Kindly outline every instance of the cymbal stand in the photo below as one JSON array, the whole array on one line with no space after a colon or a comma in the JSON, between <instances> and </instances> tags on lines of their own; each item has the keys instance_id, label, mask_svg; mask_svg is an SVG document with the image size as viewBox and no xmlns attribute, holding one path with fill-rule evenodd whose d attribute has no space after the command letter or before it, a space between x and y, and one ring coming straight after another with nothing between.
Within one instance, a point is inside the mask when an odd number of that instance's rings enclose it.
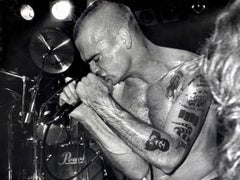
<instances>
[{"instance_id":1,"label":"cymbal stand","mask_svg":"<svg viewBox=\"0 0 240 180\"><path fill-rule=\"evenodd\" d=\"M22 92L21 107L21 112L19 113L20 117L23 117L25 114L25 102L26 86L26 81L31 80L29 81L34 81L28 77L19 75L16 74L11 72L7 72L6 70L2 69L1 68L0 73L11 76L17 78L21 79L22 81Z\"/></svg>"},{"instance_id":2,"label":"cymbal stand","mask_svg":"<svg viewBox=\"0 0 240 180\"><path fill-rule=\"evenodd\" d=\"M32 122L32 127L33 129L32 134L32 138L28 139L33 141L33 173L32 180L41 180L41 176L39 176L38 160L39 160L38 153L38 143L36 133L36 128L35 128L37 124L36 117L34 116L36 108L36 100L39 90L40 85L43 75L43 70L46 60L46 58L48 54L46 54L42 56L43 59L41 71L40 72L36 79L36 84L30 90L32 91L31 98L31 99L28 112L27 112L24 120L24 124L28 124Z\"/></svg>"},{"instance_id":3,"label":"cymbal stand","mask_svg":"<svg viewBox=\"0 0 240 180\"><path fill-rule=\"evenodd\" d=\"M23 81L22 88L22 96L21 109L20 116L23 117L25 113L25 102L26 88L26 78L24 75L22 81Z\"/></svg>"},{"instance_id":4,"label":"cymbal stand","mask_svg":"<svg viewBox=\"0 0 240 180\"><path fill-rule=\"evenodd\" d=\"M8 165L7 163L8 169L8 180L12 180L13 177L12 172L12 159L13 141L13 121L12 117L13 115L13 111L16 105L16 98L14 102L14 103L11 108L8 116L9 120L7 125L8 133L8 144L7 148L8 152ZM5 69L1 69L0 72L0 73L17 78L21 79L22 81L22 90L21 107L21 111L19 114L21 118L24 116L25 112L25 99L26 85L26 81L31 79L25 76L21 76L11 72L6 71Z\"/></svg>"},{"instance_id":5,"label":"cymbal stand","mask_svg":"<svg viewBox=\"0 0 240 180\"><path fill-rule=\"evenodd\" d=\"M13 105L10 110L9 114L8 115L9 120L7 125L8 131L8 142L7 146L8 154L8 180L12 180L12 156L13 142L12 144L13 140L13 116L12 118L13 111L15 107L15 105Z\"/></svg>"}]
</instances>

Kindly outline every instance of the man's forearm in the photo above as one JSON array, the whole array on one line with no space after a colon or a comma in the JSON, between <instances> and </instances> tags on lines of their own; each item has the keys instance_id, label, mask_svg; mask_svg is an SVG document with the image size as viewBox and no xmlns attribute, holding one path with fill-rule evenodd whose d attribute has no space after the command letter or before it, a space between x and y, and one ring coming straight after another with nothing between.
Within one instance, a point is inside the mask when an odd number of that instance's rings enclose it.
<instances>
[{"instance_id":1,"label":"man's forearm","mask_svg":"<svg viewBox=\"0 0 240 180\"><path fill-rule=\"evenodd\" d=\"M112 152L110 152L104 148L100 143L99 145L106 158L110 161L112 165L130 179L137 180L141 180L145 178L143 177L150 177L150 167L148 163L142 158L135 153L134 152L122 154L115 154ZM150 180L150 178L146 178L148 179Z\"/></svg>"},{"instance_id":2,"label":"man's forearm","mask_svg":"<svg viewBox=\"0 0 240 180\"><path fill-rule=\"evenodd\" d=\"M179 150L175 148L177 146L170 136L164 132L153 128L148 124L141 121L126 111L121 108L114 100L110 101L111 104L106 105L107 108L102 107L96 108L97 113L105 120L106 124L114 130L124 141L129 146L138 154L146 160L152 164L164 170L165 166L167 166L175 160L179 160L175 158L177 157L172 155L174 152L175 156Z\"/></svg>"},{"instance_id":3,"label":"man's forearm","mask_svg":"<svg viewBox=\"0 0 240 180\"><path fill-rule=\"evenodd\" d=\"M148 170L148 163L144 160L138 155L132 151L132 149L115 134L103 121L99 119L100 120L96 123L97 122L91 122L91 118L88 118L88 122L83 124L85 128L89 131L96 141L104 154L111 163L113 165L120 171L124 173L128 178L133 179L141 179L144 177ZM94 119L98 118L100 117L95 117ZM77 118L76 115L75 118Z\"/></svg>"}]
</instances>

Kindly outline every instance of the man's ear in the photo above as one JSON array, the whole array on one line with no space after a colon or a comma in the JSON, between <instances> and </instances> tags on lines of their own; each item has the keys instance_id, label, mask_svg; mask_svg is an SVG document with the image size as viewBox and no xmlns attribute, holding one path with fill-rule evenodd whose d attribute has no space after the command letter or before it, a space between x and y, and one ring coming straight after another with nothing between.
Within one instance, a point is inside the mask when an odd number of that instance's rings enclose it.
<instances>
[{"instance_id":1,"label":"man's ear","mask_svg":"<svg viewBox=\"0 0 240 180\"><path fill-rule=\"evenodd\" d=\"M131 48L132 44L132 40L130 32L125 28L121 28L119 31L119 40L125 45L127 49Z\"/></svg>"}]
</instances>

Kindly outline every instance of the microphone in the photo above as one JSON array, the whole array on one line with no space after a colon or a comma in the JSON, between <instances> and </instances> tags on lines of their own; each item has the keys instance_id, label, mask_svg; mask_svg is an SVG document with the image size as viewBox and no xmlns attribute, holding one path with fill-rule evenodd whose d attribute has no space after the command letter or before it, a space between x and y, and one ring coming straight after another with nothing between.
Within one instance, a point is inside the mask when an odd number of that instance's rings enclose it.
<instances>
[{"instance_id":1,"label":"microphone","mask_svg":"<svg viewBox=\"0 0 240 180\"><path fill-rule=\"evenodd\" d=\"M70 105L66 103L61 106L59 110L55 113L53 120L49 122L46 123L49 124L50 124L58 122L62 120L63 118L69 114L77 107L82 103L80 100L79 102L73 105Z\"/></svg>"}]
</instances>

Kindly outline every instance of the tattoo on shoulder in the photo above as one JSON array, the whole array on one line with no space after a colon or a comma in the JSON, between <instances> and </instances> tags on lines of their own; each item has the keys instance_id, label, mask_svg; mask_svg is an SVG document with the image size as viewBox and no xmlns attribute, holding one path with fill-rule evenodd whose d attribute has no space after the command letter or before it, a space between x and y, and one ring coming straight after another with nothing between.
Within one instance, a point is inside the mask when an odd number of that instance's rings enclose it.
<instances>
[{"instance_id":1,"label":"tattoo on shoulder","mask_svg":"<svg viewBox=\"0 0 240 180\"><path fill-rule=\"evenodd\" d=\"M186 99L186 103L180 105L183 106L183 107L191 110L203 112L206 106L211 100L211 95L209 91L201 88L201 89L198 90L189 94L186 93L185 95Z\"/></svg>"},{"instance_id":2,"label":"tattoo on shoulder","mask_svg":"<svg viewBox=\"0 0 240 180\"><path fill-rule=\"evenodd\" d=\"M162 151L164 151L164 152L169 150L169 142L165 139L161 138L160 132L159 134L157 131L152 131L151 135L150 135L149 139L145 144L145 149L149 151L154 151L158 149Z\"/></svg>"},{"instance_id":3,"label":"tattoo on shoulder","mask_svg":"<svg viewBox=\"0 0 240 180\"><path fill-rule=\"evenodd\" d=\"M179 71L171 78L169 86L167 87L166 96L168 98L175 98L176 92L177 89L180 83L183 76L183 73L180 71Z\"/></svg>"},{"instance_id":4,"label":"tattoo on shoulder","mask_svg":"<svg viewBox=\"0 0 240 180\"><path fill-rule=\"evenodd\" d=\"M208 92L205 90L200 90L196 92L194 92L192 97L189 97L188 101L187 102L189 106L194 106L198 108L204 106L206 104L207 100L207 98L209 98Z\"/></svg>"}]
</instances>

